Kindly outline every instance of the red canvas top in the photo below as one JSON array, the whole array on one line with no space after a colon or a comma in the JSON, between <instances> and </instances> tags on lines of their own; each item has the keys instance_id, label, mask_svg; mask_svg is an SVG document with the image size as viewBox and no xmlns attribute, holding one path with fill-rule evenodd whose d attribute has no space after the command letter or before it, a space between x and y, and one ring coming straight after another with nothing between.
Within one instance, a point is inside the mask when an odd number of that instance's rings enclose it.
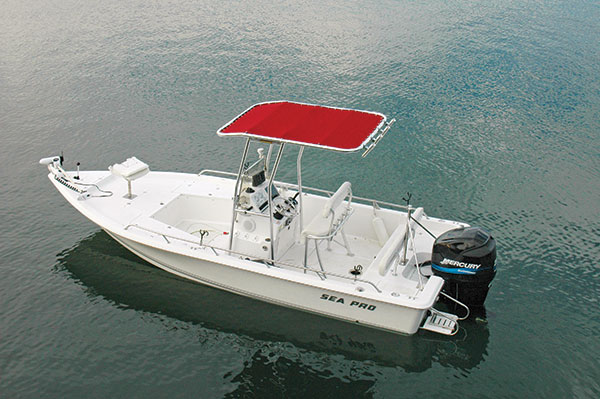
<instances>
[{"instance_id":1,"label":"red canvas top","mask_svg":"<svg viewBox=\"0 0 600 399\"><path fill-rule=\"evenodd\" d=\"M331 149L341 151L355 151L361 149L383 124L386 119L384 115L378 113L289 102L271 102L256 104L221 128L217 133L223 136L229 135L251 137L271 141L304 145Z\"/></svg>"}]
</instances>

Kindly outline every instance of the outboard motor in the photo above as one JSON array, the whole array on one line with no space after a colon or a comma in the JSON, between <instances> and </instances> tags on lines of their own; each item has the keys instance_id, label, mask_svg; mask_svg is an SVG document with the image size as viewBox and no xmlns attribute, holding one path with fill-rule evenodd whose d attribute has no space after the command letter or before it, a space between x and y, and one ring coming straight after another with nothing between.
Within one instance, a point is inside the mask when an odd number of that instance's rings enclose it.
<instances>
[{"instance_id":1,"label":"outboard motor","mask_svg":"<svg viewBox=\"0 0 600 399\"><path fill-rule=\"evenodd\" d=\"M477 227L467 227L448 231L439 236L434 242L432 254L432 269L434 274L441 277L445 280L443 291L450 296L470 307L479 307L483 306L491 283L496 273L495 261L496 257L496 244L494 238L484 229Z\"/></svg>"}]
</instances>

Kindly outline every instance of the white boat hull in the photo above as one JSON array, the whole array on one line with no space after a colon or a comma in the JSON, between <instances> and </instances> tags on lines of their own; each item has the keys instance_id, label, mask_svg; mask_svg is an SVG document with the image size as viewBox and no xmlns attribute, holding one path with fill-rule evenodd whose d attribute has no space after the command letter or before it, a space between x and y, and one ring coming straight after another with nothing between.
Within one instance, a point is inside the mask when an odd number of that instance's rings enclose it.
<instances>
[{"instance_id":1,"label":"white boat hull","mask_svg":"<svg viewBox=\"0 0 600 399\"><path fill-rule=\"evenodd\" d=\"M232 200L224 193L231 184L230 179L175 173L152 172L134 184L135 199L128 198L127 184L106 172L83 172L76 184L90 184L103 191L90 190L94 195L84 197L69 184L59 181L52 172L48 178L73 207L112 236L116 241L141 258L166 271L192 281L263 301L357 324L401 334L413 334L418 331L429 311L433 306L443 285L443 280L435 275L429 278L419 287L417 281L409 281L408 289L401 291L387 281L401 279L401 273L396 274L386 268L387 277L381 277L376 269L367 271L358 280L345 276L324 278L314 271L304 272L301 259L289 250L286 256L296 258L297 268L275 267L228 251L200 244L196 237L150 217L163 208L172 213L167 207L194 190L206 192L206 181L226 185L221 190L222 197L210 196L211 203L218 207L221 200ZM109 197L93 196L108 190L113 194ZM345 274L353 263L341 264ZM150 229L141 227L138 223L149 223ZM353 217L362 218L360 208ZM160 190L152 194L153 186L159 186ZM333 252L324 251L325 256L334 256ZM357 262L358 257L352 257L348 262ZM354 229L351 225L347 230L350 235ZM443 228L448 229L454 226L444 224ZM359 241L351 240L354 247Z\"/></svg>"},{"instance_id":2,"label":"white boat hull","mask_svg":"<svg viewBox=\"0 0 600 399\"><path fill-rule=\"evenodd\" d=\"M349 322L398 333L413 334L417 331L428 309L410 308L340 291L333 288L318 287L283 278L275 277L218 263L169 252L136 242L107 231L114 239L137 256L168 272L199 283L270 303L313 313Z\"/></svg>"}]
</instances>

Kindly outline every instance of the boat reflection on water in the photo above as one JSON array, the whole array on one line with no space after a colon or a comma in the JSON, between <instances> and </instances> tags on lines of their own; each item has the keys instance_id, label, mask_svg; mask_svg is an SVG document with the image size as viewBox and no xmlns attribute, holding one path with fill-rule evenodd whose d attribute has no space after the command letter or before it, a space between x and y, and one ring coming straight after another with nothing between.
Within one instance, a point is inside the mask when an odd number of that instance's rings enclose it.
<instances>
[{"instance_id":1,"label":"boat reflection on water","mask_svg":"<svg viewBox=\"0 0 600 399\"><path fill-rule=\"evenodd\" d=\"M143 261L116 243L104 232L100 231L91 235L72 248L64 251L58 255L58 270L65 270L85 287L89 295L102 297L119 307L163 315L219 332L235 334L266 342L290 343L300 349L325 354L343 355L347 360L370 361L382 366L400 367L408 372L419 372L430 368L434 361L444 366L467 370L476 366L484 360L489 337L487 325L482 314L460 323L461 329L456 336L446 337L424 331L412 336L404 336L380 331L269 304L184 280L163 271ZM252 374L251 368L263 364L260 359L264 355L257 352L242 373L234 378L243 379L246 372Z\"/></svg>"}]
</instances>

